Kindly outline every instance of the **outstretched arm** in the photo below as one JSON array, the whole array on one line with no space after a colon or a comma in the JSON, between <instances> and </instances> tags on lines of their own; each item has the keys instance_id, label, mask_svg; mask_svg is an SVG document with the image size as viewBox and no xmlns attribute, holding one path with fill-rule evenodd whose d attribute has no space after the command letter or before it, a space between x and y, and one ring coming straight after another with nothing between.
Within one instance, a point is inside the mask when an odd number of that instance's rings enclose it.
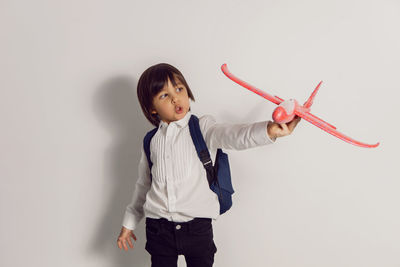
<instances>
[{"instance_id":1,"label":"outstretched arm","mask_svg":"<svg viewBox=\"0 0 400 267\"><path fill-rule=\"evenodd\" d=\"M241 123L237 124L225 123L217 123L213 116L209 115L200 117L200 127L206 143L209 149L216 149L221 148L225 149L242 150L258 146L270 144L275 142L269 136L267 129L267 125L271 122L267 121L264 121L252 123Z\"/></svg>"}]
</instances>

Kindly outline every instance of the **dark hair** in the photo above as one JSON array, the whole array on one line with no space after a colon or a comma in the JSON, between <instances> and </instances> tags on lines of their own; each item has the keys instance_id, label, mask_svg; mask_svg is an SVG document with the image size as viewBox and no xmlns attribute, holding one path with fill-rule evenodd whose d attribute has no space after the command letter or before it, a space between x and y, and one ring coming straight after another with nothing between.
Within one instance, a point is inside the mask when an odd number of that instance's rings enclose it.
<instances>
[{"instance_id":1,"label":"dark hair","mask_svg":"<svg viewBox=\"0 0 400 267\"><path fill-rule=\"evenodd\" d=\"M177 86L176 79L180 81L186 88L188 93L189 98L195 101L194 97L185 79L180 71L176 68L169 64L165 63L160 63L150 67L143 72L139 79L137 87L137 95L143 112L146 117L154 126L158 127L160 122L158 114L152 114L151 111L153 108L153 99L163 88L167 84L169 79L174 86Z\"/></svg>"}]
</instances>

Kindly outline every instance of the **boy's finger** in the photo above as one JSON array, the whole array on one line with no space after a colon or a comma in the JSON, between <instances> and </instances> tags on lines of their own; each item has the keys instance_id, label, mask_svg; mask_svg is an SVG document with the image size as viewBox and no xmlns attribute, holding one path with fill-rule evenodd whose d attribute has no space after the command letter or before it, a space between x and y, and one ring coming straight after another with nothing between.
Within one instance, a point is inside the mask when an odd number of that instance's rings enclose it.
<instances>
[{"instance_id":1,"label":"boy's finger","mask_svg":"<svg viewBox=\"0 0 400 267\"><path fill-rule=\"evenodd\" d=\"M288 132L288 127L286 123L284 123L280 124L281 127L283 132L286 133Z\"/></svg>"},{"instance_id":2,"label":"boy's finger","mask_svg":"<svg viewBox=\"0 0 400 267\"><path fill-rule=\"evenodd\" d=\"M297 124L298 122L294 120L290 122L288 126L290 132L292 132Z\"/></svg>"},{"instance_id":3,"label":"boy's finger","mask_svg":"<svg viewBox=\"0 0 400 267\"><path fill-rule=\"evenodd\" d=\"M128 248L126 245L125 239L122 243L125 250L126 250L127 252Z\"/></svg>"},{"instance_id":4,"label":"boy's finger","mask_svg":"<svg viewBox=\"0 0 400 267\"><path fill-rule=\"evenodd\" d=\"M129 244L130 247L133 248L133 244L131 239L129 237L128 240L127 240Z\"/></svg>"},{"instance_id":5,"label":"boy's finger","mask_svg":"<svg viewBox=\"0 0 400 267\"><path fill-rule=\"evenodd\" d=\"M291 132L292 132L294 128L295 128L301 119L302 118L297 116L295 119L290 122L288 126L290 131Z\"/></svg>"},{"instance_id":6,"label":"boy's finger","mask_svg":"<svg viewBox=\"0 0 400 267\"><path fill-rule=\"evenodd\" d=\"M133 232L132 233L132 237L133 237L136 242L137 240L137 238Z\"/></svg>"}]
</instances>

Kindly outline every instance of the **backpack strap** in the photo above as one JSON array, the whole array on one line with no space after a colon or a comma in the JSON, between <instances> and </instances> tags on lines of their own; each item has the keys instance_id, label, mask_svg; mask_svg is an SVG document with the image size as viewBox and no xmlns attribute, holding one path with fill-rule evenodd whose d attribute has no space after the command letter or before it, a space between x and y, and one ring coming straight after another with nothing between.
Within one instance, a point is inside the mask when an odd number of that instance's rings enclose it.
<instances>
[{"instance_id":1,"label":"backpack strap","mask_svg":"<svg viewBox=\"0 0 400 267\"><path fill-rule=\"evenodd\" d=\"M152 168L153 163L151 162L150 155L150 144L151 140L155 134L157 132L158 128L154 128L154 129L148 132L144 138L143 145L144 150L147 158L150 171L150 180L152 180L151 168Z\"/></svg>"},{"instance_id":2,"label":"backpack strap","mask_svg":"<svg viewBox=\"0 0 400 267\"><path fill-rule=\"evenodd\" d=\"M197 152L198 156L203 164L204 168L206 169L207 177L209 185L211 185L211 184L215 178L215 170L211 159L210 154L202 134L200 129L199 120L196 116L192 114L190 119L189 122L189 128L191 136Z\"/></svg>"}]
</instances>

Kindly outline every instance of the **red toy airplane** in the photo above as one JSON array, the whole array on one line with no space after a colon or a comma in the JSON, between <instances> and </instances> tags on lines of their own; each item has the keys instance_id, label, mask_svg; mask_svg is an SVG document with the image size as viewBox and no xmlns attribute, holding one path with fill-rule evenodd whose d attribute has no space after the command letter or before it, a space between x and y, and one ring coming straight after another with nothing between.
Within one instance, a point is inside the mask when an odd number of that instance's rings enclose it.
<instances>
[{"instance_id":1,"label":"red toy airplane","mask_svg":"<svg viewBox=\"0 0 400 267\"><path fill-rule=\"evenodd\" d=\"M221 68L224 74L233 81L255 93L278 105L275 109L272 115L273 120L278 123L286 123L292 121L296 115L310 122L318 127L323 130L351 144L363 147L369 148L373 148L379 146L379 142L372 145L363 143L355 140L337 131L335 126L328 123L317 117L309 112L311 107L313 103L313 100L322 82L322 81L318 84L309 98L302 107L295 99L284 100L279 97L270 95L255 87L243 81L236 77L228 71L226 64L222 64Z\"/></svg>"}]
</instances>

